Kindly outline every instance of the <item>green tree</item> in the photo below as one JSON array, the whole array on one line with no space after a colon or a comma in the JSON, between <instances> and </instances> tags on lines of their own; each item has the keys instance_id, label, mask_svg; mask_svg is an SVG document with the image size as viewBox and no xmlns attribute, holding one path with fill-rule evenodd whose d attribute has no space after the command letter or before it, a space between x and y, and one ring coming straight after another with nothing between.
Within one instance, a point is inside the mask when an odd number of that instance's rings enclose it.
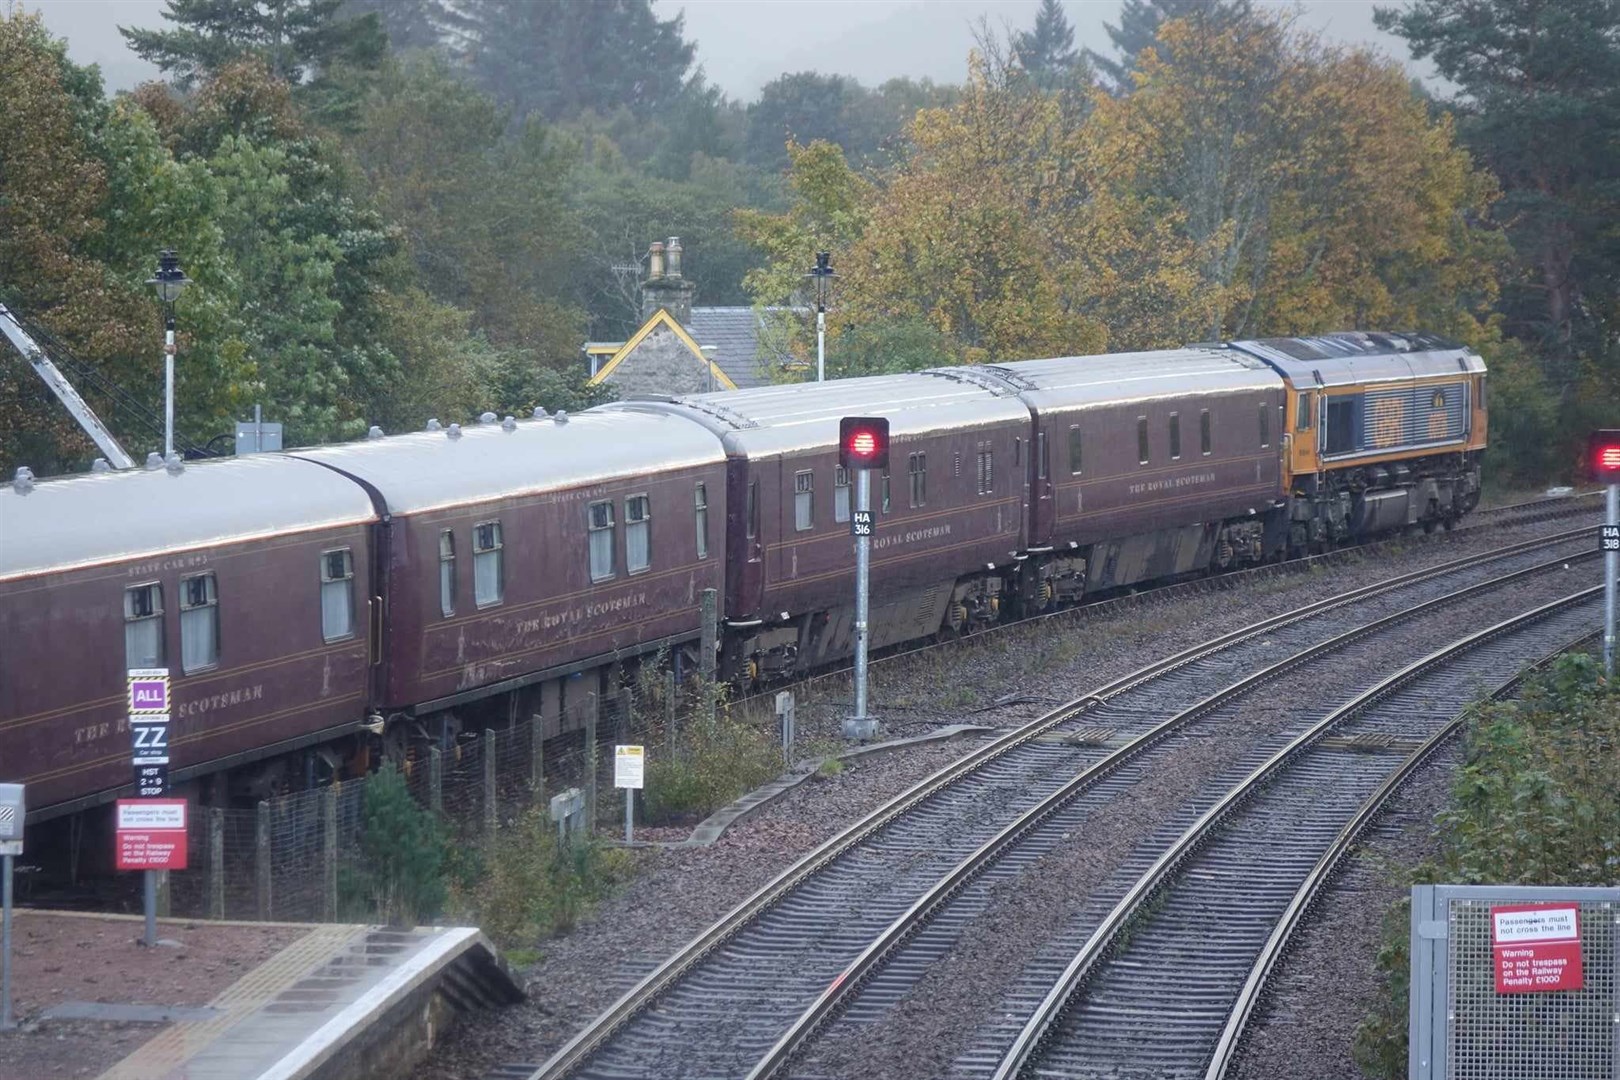
<instances>
[{"instance_id":1,"label":"green tree","mask_svg":"<svg viewBox=\"0 0 1620 1080\"><path fill-rule=\"evenodd\" d=\"M386 49L386 38L376 13L350 18L339 17L345 0L169 0L163 17L178 27L169 31L119 27L133 52L173 76L177 85L186 89L248 55L262 60L277 78L296 85L308 75L317 76L341 65L369 68L379 63Z\"/></svg>"},{"instance_id":2,"label":"green tree","mask_svg":"<svg viewBox=\"0 0 1620 1080\"><path fill-rule=\"evenodd\" d=\"M390 925L411 925L434 918L442 911L447 897L444 872L448 843L432 814L413 800L402 776L392 762L387 762L367 780L363 806L363 830L360 837L361 862L356 880L351 878L350 888L365 898L374 917Z\"/></svg>"},{"instance_id":3,"label":"green tree","mask_svg":"<svg viewBox=\"0 0 1620 1080\"><path fill-rule=\"evenodd\" d=\"M1085 79L1084 59L1074 47L1074 33L1058 0L1042 0L1032 30L1015 33L1012 41L1013 53L1020 67L1029 74L1041 89L1050 90L1071 86Z\"/></svg>"},{"instance_id":4,"label":"green tree","mask_svg":"<svg viewBox=\"0 0 1620 1080\"><path fill-rule=\"evenodd\" d=\"M439 48L444 42L445 30L452 18L445 0L344 0L343 14L350 17L376 15L387 37L389 48L395 53Z\"/></svg>"},{"instance_id":5,"label":"green tree","mask_svg":"<svg viewBox=\"0 0 1620 1080\"><path fill-rule=\"evenodd\" d=\"M602 114L622 105L643 119L670 107L681 95L696 47L683 38L683 18L658 19L649 0L552 0L547 4L524 0L465 0L455 6L455 28L467 45L469 70L479 86L510 107L518 123L535 113L552 122L592 110Z\"/></svg>"},{"instance_id":6,"label":"green tree","mask_svg":"<svg viewBox=\"0 0 1620 1080\"><path fill-rule=\"evenodd\" d=\"M1117 52L1117 58L1107 57L1088 49L1086 56L1114 93L1127 93L1132 89L1139 56L1143 51L1154 46L1161 26L1169 20L1181 18L1206 18L1214 16L1218 23L1246 16L1250 9L1249 0L1123 0L1118 25L1103 24Z\"/></svg>"}]
</instances>

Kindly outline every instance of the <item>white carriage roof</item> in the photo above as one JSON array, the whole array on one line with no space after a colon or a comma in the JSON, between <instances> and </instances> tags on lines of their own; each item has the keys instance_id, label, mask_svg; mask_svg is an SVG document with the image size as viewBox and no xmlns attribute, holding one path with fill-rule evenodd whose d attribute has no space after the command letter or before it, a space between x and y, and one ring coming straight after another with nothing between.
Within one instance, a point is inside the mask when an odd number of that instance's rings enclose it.
<instances>
[{"instance_id":1,"label":"white carriage roof","mask_svg":"<svg viewBox=\"0 0 1620 1080\"><path fill-rule=\"evenodd\" d=\"M1281 380L1259 360L1223 349L1193 347L1185 349L1051 358L987 366L979 370L1014 387L1026 402L1043 412L1201 394L1256 391L1280 388Z\"/></svg>"},{"instance_id":2,"label":"white carriage roof","mask_svg":"<svg viewBox=\"0 0 1620 1080\"><path fill-rule=\"evenodd\" d=\"M38 480L25 495L10 482L0 484L0 580L109 562L157 557L201 547L374 520L372 501L358 485L330 471L275 453L188 464L177 476L160 467Z\"/></svg>"},{"instance_id":3,"label":"white carriage roof","mask_svg":"<svg viewBox=\"0 0 1620 1080\"><path fill-rule=\"evenodd\" d=\"M565 423L553 418L465 425L454 438L450 427L290 452L295 456L322 464L368 483L379 492L389 513L399 514L481 503L721 461L725 458L717 439L701 427L676 417L592 410L567 416Z\"/></svg>"},{"instance_id":4,"label":"white carriage roof","mask_svg":"<svg viewBox=\"0 0 1620 1080\"><path fill-rule=\"evenodd\" d=\"M1027 410L1006 387L962 376L967 369L941 369L937 371L791 384L603 405L591 412L634 412L687 417L719 434L728 451L756 458L836 446L841 418L848 416L877 416L889 419L891 438L897 441L936 431L1027 419Z\"/></svg>"},{"instance_id":5,"label":"white carriage roof","mask_svg":"<svg viewBox=\"0 0 1620 1080\"><path fill-rule=\"evenodd\" d=\"M1306 338L1282 338L1236 342L1230 347L1262 359L1300 388L1340 386L1486 372L1484 361L1465 346L1431 334L1339 333Z\"/></svg>"}]
</instances>

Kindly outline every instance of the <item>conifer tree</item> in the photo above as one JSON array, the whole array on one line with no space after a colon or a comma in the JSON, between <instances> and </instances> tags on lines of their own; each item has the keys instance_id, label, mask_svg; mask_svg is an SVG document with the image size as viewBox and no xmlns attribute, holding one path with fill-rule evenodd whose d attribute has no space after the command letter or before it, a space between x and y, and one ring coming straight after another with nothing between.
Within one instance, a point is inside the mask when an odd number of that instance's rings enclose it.
<instances>
[{"instance_id":1,"label":"conifer tree","mask_svg":"<svg viewBox=\"0 0 1620 1080\"><path fill-rule=\"evenodd\" d=\"M275 76L293 85L343 64L361 68L374 68L386 52L386 38L376 13L346 19L339 14L345 0L169 0L163 19L176 24L176 29L158 30L124 27L118 29L135 53L171 75L181 89L189 89L203 78L250 54L261 59Z\"/></svg>"}]
</instances>

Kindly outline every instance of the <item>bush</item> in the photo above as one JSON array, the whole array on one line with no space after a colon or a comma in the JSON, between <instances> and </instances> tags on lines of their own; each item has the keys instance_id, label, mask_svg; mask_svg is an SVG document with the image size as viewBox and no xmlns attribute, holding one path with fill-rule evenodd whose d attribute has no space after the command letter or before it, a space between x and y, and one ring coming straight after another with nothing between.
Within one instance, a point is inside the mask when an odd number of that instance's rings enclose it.
<instances>
[{"instance_id":1,"label":"bush","mask_svg":"<svg viewBox=\"0 0 1620 1080\"><path fill-rule=\"evenodd\" d=\"M357 867L345 867L340 876L340 900L347 912L362 912L382 923L409 926L435 917L442 912L446 899L444 873L448 844L432 814L412 800L404 779L392 762L387 762L367 782L363 806L363 829L360 839L361 862Z\"/></svg>"},{"instance_id":2,"label":"bush","mask_svg":"<svg viewBox=\"0 0 1620 1080\"><path fill-rule=\"evenodd\" d=\"M1416 869L1414 881L1472 884L1604 885L1620 877L1620 805L1613 797L1613 764L1620 749L1620 690L1603 678L1598 662L1583 654L1561 658L1551 669L1529 681L1519 701L1483 705L1469 724L1465 761L1453 783L1451 806L1436 819L1443 845L1436 861ZM1404 899L1388 918L1378 964L1387 986L1377 1008L1358 1028L1354 1050L1357 1063L1368 1076L1396 1079L1406 1075L1408 924Z\"/></svg>"},{"instance_id":3,"label":"bush","mask_svg":"<svg viewBox=\"0 0 1620 1080\"><path fill-rule=\"evenodd\" d=\"M523 948L571 929L590 906L611 892L630 873L630 853L584 839L559 847L554 825L544 807L533 807L485 847L484 877L467 887L458 887L458 903L501 948Z\"/></svg>"},{"instance_id":4,"label":"bush","mask_svg":"<svg viewBox=\"0 0 1620 1080\"><path fill-rule=\"evenodd\" d=\"M778 775L782 767L780 744L774 737L722 713L712 725L701 721L682 733L680 748L674 757L651 757L647 764L643 806L645 822L652 825L690 822L698 820Z\"/></svg>"}]
</instances>

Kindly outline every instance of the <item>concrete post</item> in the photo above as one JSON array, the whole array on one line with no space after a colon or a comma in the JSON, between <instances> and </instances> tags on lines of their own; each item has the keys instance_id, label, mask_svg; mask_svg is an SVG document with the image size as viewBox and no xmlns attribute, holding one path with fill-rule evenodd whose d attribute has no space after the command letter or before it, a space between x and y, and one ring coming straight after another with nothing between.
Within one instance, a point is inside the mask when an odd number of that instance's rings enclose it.
<instances>
[{"instance_id":1,"label":"concrete post","mask_svg":"<svg viewBox=\"0 0 1620 1080\"><path fill-rule=\"evenodd\" d=\"M598 757L597 736L597 710L594 702L588 702L587 707L585 731L586 747L586 825L587 835L594 835L596 816Z\"/></svg>"},{"instance_id":2,"label":"concrete post","mask_svg":"<svg viewBox=\"0 0 1620 1080\"><path fill-rule=\"evenodd\" d=\"M677 684L673 667L664 673L664 713L667 745L670 757L673 758L677 744L676 726L677 722L676 709Z\"/></svg>"},{"instance_id":3,"label":"concrete post","mask_svg":"<svg viewBox=\"0 0 1620 1080\"><path fill-rule=\"evenodd\" d=\"M255 864L257 884L257 918L261 921L269 921L272 916L272 897L270 808L268 802L260 801L257 806L255 837Z\"/></svg>"},{"instance_id":4,"label":"concrete post","mask_svg":"<svg viewBox=\"0 0 1620 1080\"><path fill-rule=\"evenodd\" d=\"M339 791L338 784L333 784L321 792L321 806L324 827L323 848L323 917L325 921L337 922L338 894L338 843L337 810Z\"/></svg>"},{"instance_id":5,"label":"concrete post","mask_svg":"<svg viewBox=\"0 0 1620 1080\"><path fill-rule=\"evenodd\" d=\"M704 589L702 595L701 605L700 672L702 678L704 701L703 706L707 722L712 728L716 715L716 685L717 681L716 656L718 637L718 618L717 591L713 589Z\"/></svg>"},{"instance_id":6,"label":"concrete post","mask_svg":"<svg viewBox=\"0 0 1620 1080\"><path fill-rule=\"evenodd\" d=\"M208 824L210 878L209 916L215 919L225 919L225 873L224 840L225 810L218 807L207 808Z\"/></svg>"},{"instance_id":7,"label":"concrete post","mask_svg":"<svg viewBox=\"0 0 1620 1080\"><path fill-rule=\"evenodd\" d=\"M442 793L443 770L442 753L438 746L429 747L429 798L430 810L436 815L442 815L443 810Z\"/></svg>"},{"instance_id":8,"label":"concrete post","mask_svg":"<svg viewBox=\"0 0 1620 1080\"><path fill-rule=\"evenodd\" d=\"M496 832L498 819L497 762L497 751L496 732L490 728L484 731L483 762L484 814L486 833L492 838Z\"/></svg>"},{"instance_id":9,"label":"concrete post","mask_svg":"<svg viewBox=\"0 0 1620 1080\"><path fill-rule=\"evenodd\" d=\"M544 722L542 714L536 713L531 715L531 775L530 784L534 799L539 803L545 803L544 740Z\"/></svg>"}]
</instances>

